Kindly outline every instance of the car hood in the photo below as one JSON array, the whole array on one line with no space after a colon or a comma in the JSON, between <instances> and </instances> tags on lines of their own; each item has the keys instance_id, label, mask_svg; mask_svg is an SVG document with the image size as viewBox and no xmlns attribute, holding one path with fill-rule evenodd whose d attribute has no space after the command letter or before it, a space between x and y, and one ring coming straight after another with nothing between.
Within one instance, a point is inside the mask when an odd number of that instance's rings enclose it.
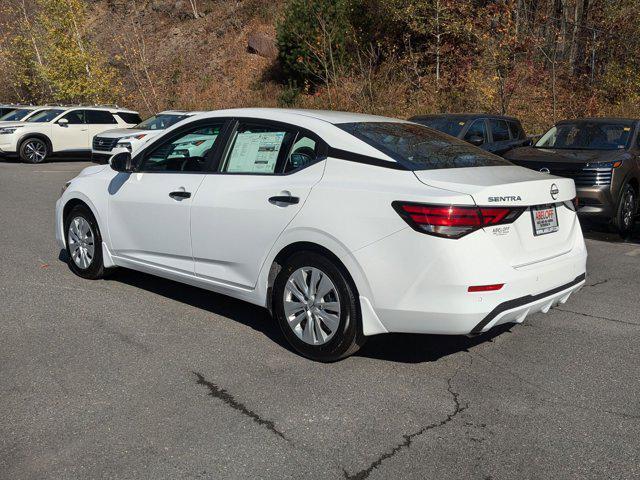
<instances>
[{"instance_id":1,"label":"car hood","mask_svg":"<svg viewBox=\"0 0 640 480\"><path fill-rule=\"evenodd\" d=\"M113 129L101 132L98 136L105 138L120 138L126 136L138 134L143 133L148 134L154 131L142 130L143 129L124 128L120 128L118 129Z\"/></svg>"},{"instance_id":2,"label":"car hood","mask_svg":"<svg viewBox=\"0 0 640 480\"><path fill-rule=\"evenodd\" d=\"M578 164L608 162L622 159L627 156L627 152L623 150L575 150L544 148L523 147L511 150L504 155L507 160L511 160L518 163L525 162L574 163Z\"/></svg>"},{"instance_id":3,"label":"car hood","mask_svg":"<svg viewBox=\"0 0 640 480\"><path fill-rule=\"evenodd\" d=\"M107 168L110 168L108 164L104 164L106 165L95 165L87 167L80 172L77 176L76 178L90 176L90 175L94 175L103 171Z\"/></svg>"},{"instance_id":4,"label":"car hood","mask_svg":"<svg viewBox=\"0 0 640 480\"><path fill-rule=\"evenodd\" d=\"M9 127L18 126L22 126L27 125L26 122L14 121L0 121L0 127L4 128Z\"/></svg>"}]
</instances>

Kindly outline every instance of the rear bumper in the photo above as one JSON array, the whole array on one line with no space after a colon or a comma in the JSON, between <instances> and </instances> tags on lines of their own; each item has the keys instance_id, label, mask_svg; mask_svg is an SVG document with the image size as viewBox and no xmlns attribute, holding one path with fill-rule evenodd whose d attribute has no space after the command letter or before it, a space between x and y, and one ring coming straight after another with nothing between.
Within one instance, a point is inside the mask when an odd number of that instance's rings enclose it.
<instances>
[{"instance_id":1,"label":"rear bumper","mask_svg":"<svg viewBox=\"0 0 640 480\"><path fill-rule=\"evenodd\" d=\"M586 217L596 217L609 218L613 216L615 211L615 202L611 194L611 186L603 186L581 187L577 188L577 194L579 201L579 206L578 215Z\"/></svg>"},{"instance_id":2,"label":"rear bumper","mask_svg":"<svg viewBox=\"0 0 640 480\"><path fill-rule=\"evenodd\" d=\"M529 314L540 312L547 313L552 306L565 303L571 294L581 289L585 282L587 273L583 273L570 282L545 292L535 295L528 295L515 299L504 302L496 307L480 322L474 327L470 333L474 334L478 334L486 331L497 325L505 323L521 323Z\"/></svg>"},{"instance_id":3,"label":"rear bumper","mask_svg":"<svg viewBox=\"0 0 640 480\"><path fill-rule=\"evenodd\" d=\"M528 265L513 267L505 258L485 232L479 231L459 240L440 239L417 233L412 230L404 230L353 253L367 277L368 299L380 325L376 331L435 334L474 334L486 331L501 323L522 322L529 315L538 312L547 312L553 305L567 301L570 295L581 288L585 280L587 253L579 224L576 220L569 250L554 257ZM505 284L500 290L485 292L468 292L468 286Z\"/></svg>"}]
</instances>

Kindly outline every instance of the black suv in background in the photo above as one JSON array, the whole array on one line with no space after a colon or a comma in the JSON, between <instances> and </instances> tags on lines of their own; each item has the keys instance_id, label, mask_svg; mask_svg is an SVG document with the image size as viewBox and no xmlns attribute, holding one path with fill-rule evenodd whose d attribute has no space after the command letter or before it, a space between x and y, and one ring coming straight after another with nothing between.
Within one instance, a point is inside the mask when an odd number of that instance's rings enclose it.
<instances>
[{"instance_id":1,"label":"black suv in background","mask_svg":"<svg viewBox=\"0 0 640 480\"><path fill-rule=\"evenodd\" d=\"M461 139L495 154L501 155L514 148L531 144L530 140L525 133L519 120L513 117L484 114L436 114L415 116L408 120L415 122Z\"/></svg>"},{"instance_id":2,"label":"black suv in background","mask_svg":"<svg viewBox=\"0 0 640 480\"><path fill-rule=\"evenodd\" d=\"M633 229L635 218L638 212L640 193L640 121L636 119L608 118L586 118L559 122L546 133L531 147L514 149L506 154L505 158L515 164L558 176L571 178L575 181L579 205L578 214L610 220L623 236L630 234Z\"/></svg>"}]
</instances>

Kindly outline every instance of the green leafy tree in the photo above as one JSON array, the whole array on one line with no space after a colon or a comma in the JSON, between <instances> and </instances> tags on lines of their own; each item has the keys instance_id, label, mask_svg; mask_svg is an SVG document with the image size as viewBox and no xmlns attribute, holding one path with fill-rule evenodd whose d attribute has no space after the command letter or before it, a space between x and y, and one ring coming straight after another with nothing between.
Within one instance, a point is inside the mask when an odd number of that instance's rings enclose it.
<instances>
[{"instance_id":1,"label":"green leafy tree","mask_svg":"<svg viewBox=\"0 0 640 480\"><path fill-rule=\"evenodd\" d=\"M116 72L104 62L104 56L99 54L86 38L85 25L85 3L81 0L34 0L32 4L27 6L24 0L20 0L13 5L13 17L17 20L8 51L7 63L12 73L10 80L19 100L71 102L106 102L115 100L121 93L120 84L116 77ZM29 19L34 17L32 12L36 12L34 22Z\"/></svg>"},{"instance_id":2,"label":"green leafy tree","mask_svg":"<svg viewBox=\"0 0 640 480\"><path fill-rule=\"evenodd\" d=\"M346 0L291 0L286 7L286 14L277 26L277 40L279 52L279 59L284 73L288 78L309 89L310 86L325 84L329 85L342 73L349 63L349 50L352 30L348 18L348 4Z\"/></svg>"}]
</instances>

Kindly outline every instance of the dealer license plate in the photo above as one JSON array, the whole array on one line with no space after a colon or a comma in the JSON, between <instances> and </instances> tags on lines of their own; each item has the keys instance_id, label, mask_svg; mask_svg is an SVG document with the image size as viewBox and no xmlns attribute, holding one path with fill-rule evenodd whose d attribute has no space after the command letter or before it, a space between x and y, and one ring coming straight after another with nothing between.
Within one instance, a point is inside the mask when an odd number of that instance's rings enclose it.
<instances>
[{"instance_id":1,"label":"dealer license plate","mask_svg":"<svg viewBox=\"0 0 640 480\"><path fill-rule=\"evenodd\" d=\"M531 207L531 212L534 235L537 236L557 232L559 229L556 206L552 204L553 205L543 205Z\"/></svg>"}]
</instances>

